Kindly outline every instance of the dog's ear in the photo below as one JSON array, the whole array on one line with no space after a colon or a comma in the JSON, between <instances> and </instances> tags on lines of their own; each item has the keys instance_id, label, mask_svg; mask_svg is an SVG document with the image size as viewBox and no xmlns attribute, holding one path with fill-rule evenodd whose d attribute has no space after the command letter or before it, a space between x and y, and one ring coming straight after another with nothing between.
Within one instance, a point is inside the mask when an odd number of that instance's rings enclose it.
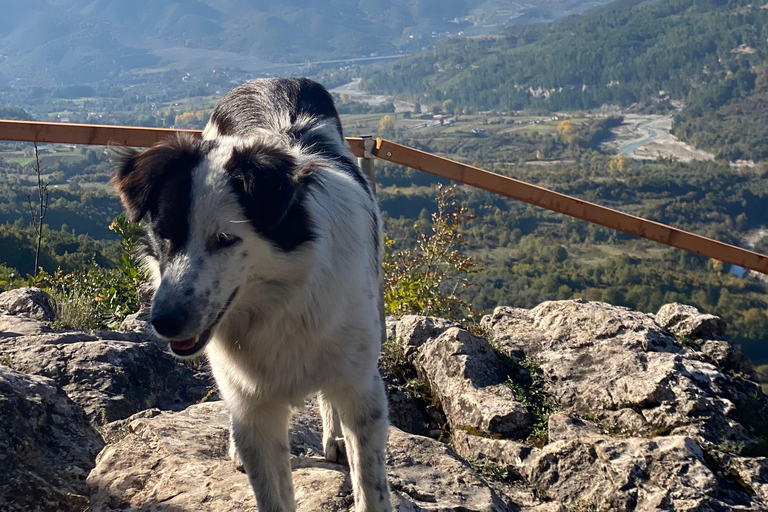
<instances>
[{"instance_id":1,"label":"dog's ear","mask_svg":"<svg viewBox=\"0 0 768 512\"><path fill-rule=\"evenodd\" d=\"M301 179L294 159L291 155L275 148L256 145L235 148L225 168L229 175L232 186L247 217L258 231L270 230L281 224L298 198Z\"/></svg>"},{"instance_id":2,"label":"dog's ear","mask_svg":"<svg viewBox=\"0 0 768 512\"><path fill-rule=\"evenodd\" d=\"M129 219L133 222L139 222L153 207L160 189L169 179L182 173L189 173L202 161L203 153L200 144L193 140L191 136L179 134L142 152L129 148L121 148L116 151L119 163L119 167L114 180L116 188Z\"/></svg>"}]
</instances>

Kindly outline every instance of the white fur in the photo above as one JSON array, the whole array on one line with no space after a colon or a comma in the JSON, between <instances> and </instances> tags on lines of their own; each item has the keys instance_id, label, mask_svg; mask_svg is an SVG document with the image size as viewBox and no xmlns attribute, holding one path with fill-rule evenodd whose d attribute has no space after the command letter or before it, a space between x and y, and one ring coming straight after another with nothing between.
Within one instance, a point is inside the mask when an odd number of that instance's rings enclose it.
<instances>
[{"instance_id":1,"label":"white fur","mask_svg":"<svg viewBox=\"0 0 768 512\"><path fill-rule=\"evenodd\" d=\"M220 137L216 125L208 124L204 136L219 143L194 171L188 247L165 267L158 285L154 307L160 308L186 299L201 305L180 338L196 336L214 322L235 289L239 292L214 330L205 350L220 392L232 415L232 439L254 489L260 512L283 512L295 510L289 460L287 431L292 407L301 406L308 395L319 391L327 459L337 461L349 457L357 512L383 512L391 510L384 463L387 428L387 408L383 385L376 369L382 334L380 241L377 248L372 233L371 215L378 217L378 209L370 194L331 161L304 153L277 130L262 130L252 135L289 148L299 163L310 162L322 185L310 187L304 200L318 238L285 253L252 229L229 185L224 166L236 146L249 142L235 137ZM205 243L221 232L242 238L242 244L210 254ZM346 144L329 124L319 124L315 129L337 143L339 152L350 152ZM183 298L185 288L193 286L192 299ZM285 127L287 120L277 117L274 124ZM312 119L299 119L297 123L318 122Z\"/></svg>"}]
</instances>

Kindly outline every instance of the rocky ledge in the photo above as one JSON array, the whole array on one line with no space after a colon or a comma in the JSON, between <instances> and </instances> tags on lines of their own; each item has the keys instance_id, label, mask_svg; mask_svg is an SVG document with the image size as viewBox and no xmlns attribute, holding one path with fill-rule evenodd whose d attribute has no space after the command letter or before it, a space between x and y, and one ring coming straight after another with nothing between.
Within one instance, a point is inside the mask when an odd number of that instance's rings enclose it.
<instances>
[{"instance_id":1,"label":"rocky ledge","mask_svg":"<svg viewBox=\"0 0 768 512\"><path fill-rule=\"evenodd\" d=\"M388 390L391 423L387 459L393 504L400 511L558 511L562 512L680 510L684 511L767 510L768 502L768 400L760 391L750 362L725 340L725 322L688 306L669 303L654 316L603 303L564 301L545 303L531 310L500 307L470 329L446 320L413 316L390 320L380 369ZM29 290L0 293L0 456L4 470L0 483L0 510L47 510L109 512L120 510L159 511L257 510L246 476L227 458L228 416L203 365L184 365L165 353L137 318L125 323L121 332L53 332L49 326L54 309L43 291ZM297 508L301 511L349 511L353 509L348 467L323 461L319 415L313 398L295 413L290 435Z\"/></svg>"}]
</instances>

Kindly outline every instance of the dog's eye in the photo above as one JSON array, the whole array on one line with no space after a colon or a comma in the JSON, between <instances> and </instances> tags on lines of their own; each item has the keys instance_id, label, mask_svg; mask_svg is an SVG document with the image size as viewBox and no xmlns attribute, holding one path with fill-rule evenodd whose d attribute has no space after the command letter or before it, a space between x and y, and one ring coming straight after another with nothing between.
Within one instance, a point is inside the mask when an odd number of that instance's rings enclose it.
<instances>
[{"instance_id":1,"label":"dog's eye","mask_svg":"<svg viewBox=\"0 0 768 512\"><path fill-rule=\"evenodd\" d=\"M223 249L231 247L241 242L242 240L241 238L234 235L224 233L220 233L215 236L215 241L212 245L218 249Z\"/></svg>"}]
</instances>

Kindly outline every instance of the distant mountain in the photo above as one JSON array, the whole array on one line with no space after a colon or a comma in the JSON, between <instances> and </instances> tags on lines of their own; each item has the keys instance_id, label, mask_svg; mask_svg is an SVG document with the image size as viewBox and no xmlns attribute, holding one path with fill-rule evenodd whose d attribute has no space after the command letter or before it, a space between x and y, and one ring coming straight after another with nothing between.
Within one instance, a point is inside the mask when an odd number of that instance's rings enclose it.
<instances>
[{"instance_id":1,"label":"distant mountain","mask_svg":"<svg viewBox=\"0 0 768 512\"><path fill-rule=\"evenodd\" d=\"M491 37L451 38L415 55L401 59L390 68L373 73L362 83L369 91L410 96L424 103L452 99L460 106L482 109L520 109L530 107L554 110L593 108L607 103L625 106L638 102L659 104L659 108L670 108L667 99L687 100L702 89L766 61L768 53L768 8L753 0L620 0L609 5L550 24L511 27Z\"/></svg>"},{"instance_id":2,"label":"distant mountain","mask_svg":"<svg viewBox=\"0 0 768 512\"><path fill-rule=\"evenodd\" d=\"M553 19L604 3L609 0L548 0L523 2L507 0L287 0L131 0L0 0L0 80L13 84L16 79L46 84L91 82L113 77L123 71L149 68L164 69L170 68L193 69L227 66L256 70L273 63L296 62L415 52L445 37L458 34L484 34L510 25Z\"/></svg>"}]
</instances>

